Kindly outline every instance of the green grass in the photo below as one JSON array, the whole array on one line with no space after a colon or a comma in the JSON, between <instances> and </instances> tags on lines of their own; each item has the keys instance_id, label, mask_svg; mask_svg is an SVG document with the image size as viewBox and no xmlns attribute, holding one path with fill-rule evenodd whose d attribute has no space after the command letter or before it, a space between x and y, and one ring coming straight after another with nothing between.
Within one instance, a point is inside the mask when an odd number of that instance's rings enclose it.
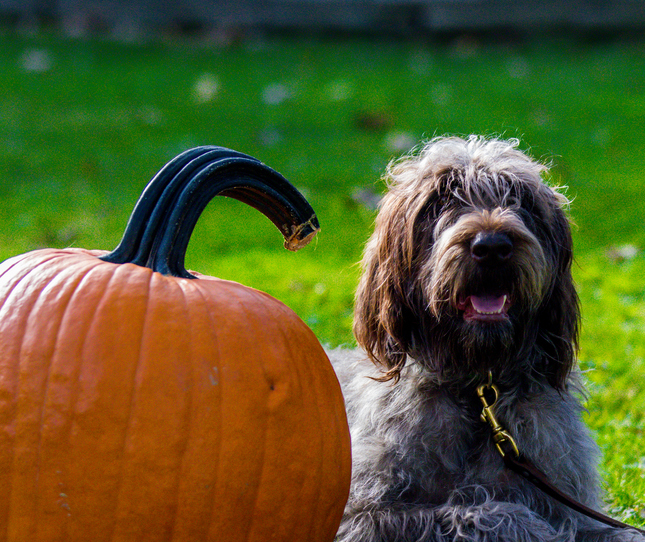
<instances>
[{"instance_id":1,"label":"green grass","mask_svg":"<svg viewBox=\"0 0 645 542\"><path fill-rule=\"evenodd\" d=\"M398 135L411 142L439 134L481 133L520 138L534 156L554 161L554 180L570 187L577 259L576 276L583 304L583 332L580 359L590 387L587 421L603 447L608 501L613 514L641 525L645 524L645 385L645 258L642 251L622 262L607 255L610 248L626 244L645 249L644 225L645 157L642 146L645 112L645 43L636 41L579 42L551 37L511 46L464 40L445 44L374 41L365 39L253 38L226 48L190 41L157 41L129 45L96 39L76 41L48 33L26 36L3 30L0 39L0 259L46 245L112 249L117 244L131 208L146 182L164 163L183 150L200 144L218 144L252 154L284 174L305 193L319 215L323 231L311 246L294 255L283 250L280 235L264 217L234 201L219 198L210 204L190 241L188 267L260 288L289 304L327 344L351 343L351 306L362 248L375 214L353 196L358 189L383 190L378 178L389 160L401 153L389 143Z\"/></svg>"}]
</instances>

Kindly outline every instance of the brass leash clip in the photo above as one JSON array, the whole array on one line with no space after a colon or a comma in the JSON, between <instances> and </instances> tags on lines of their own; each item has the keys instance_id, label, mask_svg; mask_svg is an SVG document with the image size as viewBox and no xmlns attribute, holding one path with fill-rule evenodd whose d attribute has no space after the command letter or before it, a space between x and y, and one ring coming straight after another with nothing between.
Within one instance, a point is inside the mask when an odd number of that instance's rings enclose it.
<instances>
[{"instance_id":1,"label":"brass leash clip","mask_svg":"<svg viewBox=\"0 0 645 542\"><path fill-rule=\"evenodd\" d=\"M481 417L482 421L486 422L491 426L493 433L493 440L501 456L505 457L506 453L502 445L507 442L510 445L515 456L519 457L519 450L513 438L498 422L494 414L494 409L499 397L499 391L496 385L492 383L492 376L489 371L489 382L481 385L477 389L477 393L482 403L483 407ZM490 405L485 395L488 390L492 391L494 398Z\"/></svg>"}]
</instances>

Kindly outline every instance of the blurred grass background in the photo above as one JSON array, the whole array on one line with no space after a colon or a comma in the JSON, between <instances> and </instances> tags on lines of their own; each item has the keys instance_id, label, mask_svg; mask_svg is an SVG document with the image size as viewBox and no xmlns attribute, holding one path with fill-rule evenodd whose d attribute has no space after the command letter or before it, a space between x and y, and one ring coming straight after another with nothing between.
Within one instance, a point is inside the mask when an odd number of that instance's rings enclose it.
<instances>
[{"instance_id":1,"label":"blurred grass background","mask_svg":"<svg viewBox=\"0 0 645 542\"><path fill-rule=\"evenodd\" d=\"M327 345L351 344L352 302L362 247L372 228L375 202L384 188L379 178L388 162L433 135L474 133L521 138L523 150L553 163L553 181L568 186L577 258L575 274L583 305L581 363L590 391L586 420L603 448L609 512L636 525L645 524L645 255L645 202L645 153L641 142L645 129L645 42L640 38L535 36L513 41L458 35L449 39L393 41L365 37L249 36L221 42L199 38L163 39L126 43L97 38L76 40L55 33L0 30L0 260L35 248L72 246L109 249L116 246L137 196L154 173L181 151L202 144L217 144L251 154L287 176L308 198L319 215L322 231L312 245L293 255L283 250L280 234L263 216L235 201L217 197L202 216L189 247L187 267L263 289L291 306Z\"/></svg>"}]
</instances>

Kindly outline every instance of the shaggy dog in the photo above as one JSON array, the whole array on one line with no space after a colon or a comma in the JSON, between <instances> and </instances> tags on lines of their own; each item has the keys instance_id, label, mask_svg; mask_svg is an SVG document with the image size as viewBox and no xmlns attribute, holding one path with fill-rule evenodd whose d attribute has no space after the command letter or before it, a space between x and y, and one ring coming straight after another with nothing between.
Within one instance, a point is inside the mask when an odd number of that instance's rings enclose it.
<instances>
[{"instance_id":1,"label":"shaggy dog","mask_svg":"<svg viewBox=\"0 0 645 542\"><path fill-rule=\"evenodd\" d=\"M637 532L610 528L567 509L506 468L492 440L492 430L480 417L483 408L475 389L490 378L500 391L495 415L523 452L557 487L588 506L599 508L598 451L581 419L581 389L574 370L580 308L571 275L572 245L568 221L563 210L568 200L541 180L548 169L518 150L516 141L491 140L472 136L466 140L454 137L433 139L416 155L391 164L387 171L389 190L382 201L374 233L366 246L362 276L356 296L355 334L362 350L329 352L345 393L353 443L353 477L351 493L337 537L338 542L510 541L645 541Z\"/></svg>"}]
</instances>

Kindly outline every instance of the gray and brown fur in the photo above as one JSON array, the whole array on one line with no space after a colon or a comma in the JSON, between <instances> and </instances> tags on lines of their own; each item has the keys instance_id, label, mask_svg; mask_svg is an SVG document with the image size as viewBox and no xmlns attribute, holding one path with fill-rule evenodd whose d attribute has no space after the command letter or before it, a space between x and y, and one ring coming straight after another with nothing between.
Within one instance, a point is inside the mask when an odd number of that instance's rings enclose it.
<instances>
[{"instance_id":1,"label":"gray and brown fur","mask_svg":"<svg viewBox=\"0 0 645 542\"><path fill-rule=\"evenodd\" d=\"M427 143L419 153L390 164L387 173L389 189L381 204L374 233L367 244L362 264L363 274L356 294L355 334L361 349L330 351L345 395L352 436L353 474L351 494L337 538L337 542L524 541L645 541L636 532L615 530L578 515L547 497L506 468L491 439L491 429L480 419L481 407L475 388L487 380L489 371L501 392L496 416L515 438L521 451L561 489L591 507L599 508L598 450L582 420L581 389L575 370L579 317L578 299L571 275L572 245L564 194L542 181L548 168L519 151L518 142L472 137L437 138ZM506 295L510 305L498 321L466 320L463 306L468 296L497 296ZM474 253L477 239L504 239L504 253Z\"/></svg>"}]
</instances>

